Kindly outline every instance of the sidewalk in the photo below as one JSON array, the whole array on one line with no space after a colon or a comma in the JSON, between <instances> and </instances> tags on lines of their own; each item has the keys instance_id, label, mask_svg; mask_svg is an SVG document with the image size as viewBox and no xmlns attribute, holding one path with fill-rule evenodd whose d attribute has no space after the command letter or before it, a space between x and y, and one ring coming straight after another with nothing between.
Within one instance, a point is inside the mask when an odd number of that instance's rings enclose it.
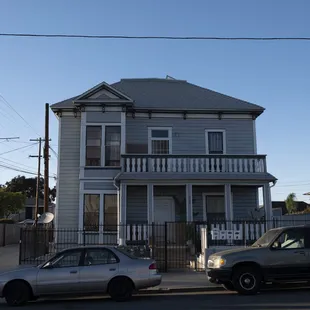
<instances>
[{"instance_id":1,"label":"sidewalk","mask_svg":"<svg viewBox=\"0 0 310 310\"><path fill-rule=\"evenodd\" d=\"M188 270L190 271L182 271L174 272L162 273L162 282L159 286L145 290L144 289L143 293L149 293L176 292L194 292L203 291L218 290L223 288L219 285L212 284L208 281L207 276L205 272L197 272Z\"/></svg>"},{"instance_id":2,"label":"sidewalk","mask_svg":"<svg viewBox=\"0 0 310 310\"><path fill-rule=\"evenodd\" d=\"M19 244L14 244L16 245L8 245L4 247L0 247L0 271L4 271L11 268L18 266L19 262Z\"/></svg>"}]
</instances>

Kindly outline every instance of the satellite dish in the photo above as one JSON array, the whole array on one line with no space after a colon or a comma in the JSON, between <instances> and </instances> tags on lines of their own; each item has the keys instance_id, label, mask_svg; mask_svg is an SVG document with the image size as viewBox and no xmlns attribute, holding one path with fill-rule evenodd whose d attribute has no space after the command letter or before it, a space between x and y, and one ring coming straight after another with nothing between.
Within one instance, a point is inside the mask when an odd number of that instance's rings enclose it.
<instances>
[{"instance_id":1,"label":"satellite dish","mask_svg":"<svg viewBox=\"0 0 310 310\"><path fill-rule=\"evenodd\" d=\"M52 222L52 221L54 218L54 214L50 212L45 212L47 213L44 213L39 217L38 222L39 223L47 224L51 222Z\"/></svg>"}]
</instances>

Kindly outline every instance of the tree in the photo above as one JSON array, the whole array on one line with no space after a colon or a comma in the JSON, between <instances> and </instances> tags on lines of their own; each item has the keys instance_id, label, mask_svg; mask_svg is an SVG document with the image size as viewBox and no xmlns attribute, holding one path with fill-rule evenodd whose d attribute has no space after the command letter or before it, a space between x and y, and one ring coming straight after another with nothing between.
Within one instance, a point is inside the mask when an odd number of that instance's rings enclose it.
<instances>
[{"instance_id":1,"label":"tree","mask_svg":"<svg viewBox=\"0 0 310 310\"><path fill-rule=\"evenodd\" d=\"M13 193L19 192L23 194L28 198L32 198L36 197L36 187L37 179L36 177L32 178L27 178L24 176L17 175L19 176L15 177L10 181L6 182L4 189L9 192L15 192ZM39 197L40 199L44 199L44 178L40 178L39 187ZM54 202L56 197L56 187L52 188L49 188L49 200L50 202Z\"/></svg>"},{"instance_id":2,"label":"tree","mask_svg":"<svg viewBox=\"0 0 310 310\"><path fill-rule=\"evenodd\" d=\"M12 214L18 213L20 211L24 208L25 200L26 202L26 197L23 193L17 192L9 192L3 189L0 189L0 218L7 217Z\"/></svg>"},{"instance_id":3,"label":"tree","mask_svg":"<svg viewBox=\"0 0 310 310\"><path fill-rule=\"evenodd\" d=\"M294 193L290 193L287 197L285 201L286 207L287 210L289 214L291 214L297 211L297 205L295 199L296 201L296 194Z\"/></svg>"}]
</instances>

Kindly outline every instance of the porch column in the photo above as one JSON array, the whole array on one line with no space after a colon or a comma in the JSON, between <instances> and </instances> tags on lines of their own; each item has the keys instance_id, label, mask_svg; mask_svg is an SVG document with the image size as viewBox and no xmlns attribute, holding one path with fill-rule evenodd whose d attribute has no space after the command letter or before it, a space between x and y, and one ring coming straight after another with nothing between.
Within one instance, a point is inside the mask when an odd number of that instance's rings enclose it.
<instances>
[{"instance_id":1,"label":"porch column","mask_svg":"<svg viewBox=\"0 0 310 310\"><path fill-rule=\"evenodd\" d=\"M118 221L119 228L118 226L118 244L121 245L126 245L126 219L127 199L127 186L126 184L122 184L121 183L118 195L119 212Z\"/></svg>"},{"instance_id":2,"label":"porch column","mask_svg":"<svg viewBox=\"0 0 310 310\"><path fill-rule=\"evenodd\" d=\"M192 184L186 184L186 218L187 222L192 222L193 220L193 213L192 196Z\"/></svg>"},{"instance_id":3,"label":"porch column","mask_svg":"<svg viewBox=\"0 0 310 310\"><path fill-rule=\"evenodd\" d=\"M154 221L154 185L152 184L147 184L147 215L148 223L149 225L153 223Z\"/></svg>"},{"instance_id":4,"label":"porch column","mask_svg":"<svg viewBox=\"0 0 310 310\"><path fill-rule=\"evenodd\" d=\"M233 212L233 208L231 190L231 184L225 184L225 218L227 222L227 229L231 229L232 228Z\"/></svg>"},{"instance_id":5,"label":"porch column","mask_svg":"<svg viewBox=\"0 0 310 310\"><path fill-rule=\"evenodd\" d=\"M266 225L267 229L273 228L272 227L272 207L271 196L271 192L270 188L269 183L267 183L263 185L263 198L265 214Z\"/></svg>"}]
</instances>

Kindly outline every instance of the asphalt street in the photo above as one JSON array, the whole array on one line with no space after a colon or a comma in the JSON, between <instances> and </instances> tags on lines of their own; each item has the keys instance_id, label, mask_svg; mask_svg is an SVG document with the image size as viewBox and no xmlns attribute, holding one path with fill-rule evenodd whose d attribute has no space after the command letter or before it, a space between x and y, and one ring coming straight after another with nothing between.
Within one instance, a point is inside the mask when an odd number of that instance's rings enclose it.
<instances>
[{"instance_id":1,"label":"asphalt street","mask_svg":"<svg viewBox=\"0 0 310 310\"><path fill-rule=\"evenodd\" d=\"M135 296L130 302L118 303L111 301L109 297L99 298L89 298L65 300L44 300L31 303L21 308L24 310L36 310L43 309L48 310L81 309L100 310L104 309L123 310L146 310L170 309L187 310L205 309L212 310L228 310L232 309L237 310L249 309L254 310L295 310L310 309L310 289L291 290L272 292L266 292L253 296L240 296L235 293L225 292L220 291L218 292L177 294L147 295ZM0 310L8 308L3 300L0 303Z\"/></svg>"}]
</instances>

